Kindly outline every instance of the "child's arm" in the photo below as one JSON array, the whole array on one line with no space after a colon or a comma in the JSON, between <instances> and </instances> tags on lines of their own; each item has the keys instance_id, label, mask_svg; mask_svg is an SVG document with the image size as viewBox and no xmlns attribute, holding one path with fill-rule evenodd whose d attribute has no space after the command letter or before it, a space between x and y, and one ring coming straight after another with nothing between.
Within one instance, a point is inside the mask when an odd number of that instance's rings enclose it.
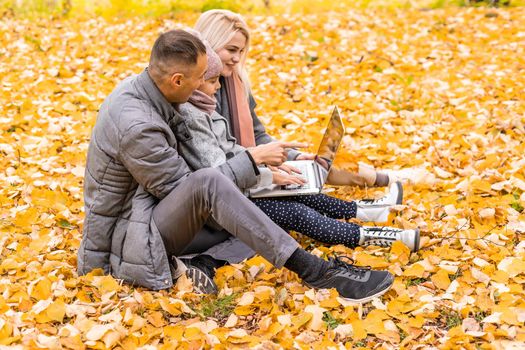
<instances>
[{"instance_id":1,"label":"child's arm","mask_svg":"<svg viewBox=\"0 0 525 350\"><path fill-rule=\"evenodd\" d=\"M222 116L216 112L213 112L211 116L211 126L212 130L216 137L222 150L227 154L230 152L234 154L238 154L238 153L246 150L246 148L238 144L233 136L230 131L230 127L228 121Z\"/></svg>"},{"instance_id":2,"label":"child's arm","mask_svg":"<svg viewBox=\"0 0 525 350\"><path fill-rule=\"evenodd\" d=\"M254 166L251 155L246 151L230 156L223 152L219 144L219 141L211 129L211 123L207 115L197 110L188 104L180 106L181 115L177 125L172 127L178 142L178 149L179 153L193 170L208 167L220 167L229 171L236 185L242 190L255 185L261 181L260 172Z\"/></svg>"},{"instance_id":3,"label":"child's arm","mask_svg":"<svg viewBox=\"0 0 525 350\"><path fill-rule=\"evenodd\" d=\"M175 133L178 141L179 141L178 148L179 153L194 170L210 167L216 167L226 162L226 156L219 144L217 139L211 130L209 122L204 118L193 117L185 118L177 124Z\"/></svg>"}]
</instances>

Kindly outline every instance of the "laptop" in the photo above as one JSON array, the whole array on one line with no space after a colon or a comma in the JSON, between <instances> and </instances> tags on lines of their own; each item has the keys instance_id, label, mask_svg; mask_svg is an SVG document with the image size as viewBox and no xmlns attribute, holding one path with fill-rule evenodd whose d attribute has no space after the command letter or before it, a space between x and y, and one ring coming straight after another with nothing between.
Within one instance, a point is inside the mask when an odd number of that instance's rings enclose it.
<instances>
[{"instance_id":1,"label":"laptop","mask_svg":"<svg viewBox=\"0 0 525 350\"><path fill-rule=\"evenodd\" d=\"M301 169L301 175L307 182L303 185L272 185L264 188L250 189L248 192L248 197L253 198L280 197L285 196L308 195L321 193L336 155L338 149L342 141L345 130L340 114L336 105L333 110L327 127L314 160L287 161L285 164Z\"/></svg>"}]
</instances>

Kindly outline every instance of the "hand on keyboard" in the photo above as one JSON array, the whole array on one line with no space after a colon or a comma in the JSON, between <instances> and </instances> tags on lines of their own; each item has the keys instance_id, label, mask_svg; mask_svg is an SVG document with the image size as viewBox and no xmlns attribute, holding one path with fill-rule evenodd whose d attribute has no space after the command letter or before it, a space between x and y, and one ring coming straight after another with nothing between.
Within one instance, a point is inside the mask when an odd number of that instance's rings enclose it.
<instances>
[{"instance_id":1,"label":"hand on keyboard","mask_svg":"<svg viewBox=\"0 0 525 350\"><path fill-rule=\"evenodd\" d=\"M306 182L305 179L299 176L295 175L291 175L281 171L275 171L277 172L272 172L273 176L273 183L278 185L285 186L294 185L299 187L303 186Z\"/></svg>"},{"instance_id":2,"label":"hand on keyboard","mask_svg":"<svg viewBox=\"0 0 525 350\"><path fill-rule=\"evenodd\" d=\"M285 163L278 167L278 169L292 175L293 174L301 174L303 173L302 169L292 166L288 164Z\"/></svg>"}]
</instances>

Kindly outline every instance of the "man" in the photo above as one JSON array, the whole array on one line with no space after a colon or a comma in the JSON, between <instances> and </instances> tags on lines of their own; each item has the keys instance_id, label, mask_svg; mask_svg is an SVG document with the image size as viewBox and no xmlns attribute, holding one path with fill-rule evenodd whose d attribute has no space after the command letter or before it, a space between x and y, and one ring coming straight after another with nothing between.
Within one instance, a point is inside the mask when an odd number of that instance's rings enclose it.
<instances>
[{"instance_id":1,"label":"man","mask_svg":"<svg viewBox=\"0 0 525 350\"><path fill-rule=\"evenodd\" d=\"M236 185L245 188L257 184L258 176L256 164L265 159L274 159L272 165L278 165L286 159L285 149L295 144L278 143L265 149L269 152L241 153L231 158L221 167L192 172L177 152L177 141L170 127L174 127L178 118L177 105L186 102L195 88L200 85L207 66L205 47L198 38L182 30L175 30L160 35L152 49L149 67L137 76L126 79L109 95L101 106L88 151L84 190L86 214L82 240L78 255L78 270L82 275L98 267L120 279L153 289L165 289L173 285L168 256L179 256L191 242L205 223L213 223L223 228L279 268L283 266L297 273L309 286L317 288L336 288L342 297L361 303L386 292L393 284L393 276L389 272L358 268L337 258L326 261L304 251L293 238L275 224L237 189ZM275 162L275 154L280 152L282 156ZM204 280L199 283L213 284L212 280Z\"/></svg>"}]
</instances>

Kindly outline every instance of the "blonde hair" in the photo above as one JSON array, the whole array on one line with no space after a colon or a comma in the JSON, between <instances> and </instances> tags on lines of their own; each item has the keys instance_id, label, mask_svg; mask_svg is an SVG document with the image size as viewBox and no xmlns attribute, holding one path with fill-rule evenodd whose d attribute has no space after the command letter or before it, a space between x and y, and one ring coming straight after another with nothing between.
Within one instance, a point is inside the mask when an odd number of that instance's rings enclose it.
<instances>
[{"instance_id":1,"label":"blonde hair","mask_svg":"<svg viewBox=\"0 0 525 350\"><path fill-rule=\"evenodd\" d=\"M250 84L246 68L246 62L250 40L249 30L242 16L231 11L219 9L217 10L210 10L203 13L199 18L194 28L201 34L202 38L207 41L216 52L225 47L230 42L234 35L238 32L242 33L246 39L246 45L240 57L240 61L236 68L236 70L240 77L248 94L250 90Z\"/></svg>"}]
</instances>

